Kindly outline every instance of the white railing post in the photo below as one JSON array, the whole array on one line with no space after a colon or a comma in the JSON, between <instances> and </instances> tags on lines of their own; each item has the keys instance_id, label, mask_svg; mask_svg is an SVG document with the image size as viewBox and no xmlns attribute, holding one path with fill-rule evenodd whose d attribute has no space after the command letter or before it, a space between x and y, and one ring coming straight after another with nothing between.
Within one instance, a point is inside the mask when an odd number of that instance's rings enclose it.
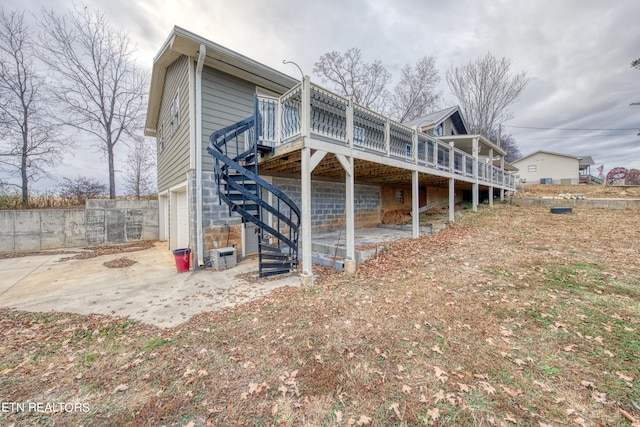
<instances>
[{"instance_id":1,"label":"white railing post","mask_svg":"<svg viewBox=\"0 0 640 427\"><path fill-rule=\"evenodd\" d=\"M449 162L448 169L451 173L455 174L455 163L454 142L452 141L448 143L450 147L449 150Z\"/></svg>"},{"instance_id":2,"label":"white railing post","mask_svg":"<svg viewBox=\"0 0 640 427\"><path fill-rule=\"evenodd\" d=\"M386 117L385 126L385 145L386 157L390 156L390 144L391 146L390 135L391 131L390 130L390 119Z\"/></svg>"},{"instance_id":3,"label":"white railing post","mask_svg":"<svg viewBox=\"0 0 640 427\"><path fill-rule=\"evenodd\" d=\"M310 113L311 99L311 85L309 76L304 76L302 83L301 94L301 130L303 136L309 138L311 129L311 117Z\"/></svg>"},{"instance_id":4,"label":"white railing post","mask_svg":"<svg viewBox=\"0 0 640 427\"><path fill-rule=\"evenodd\" d=\"M346 110L346 134L347 142L350 148L353 149L354 143L354 114L353 101L351 96L348 97L348 102Z\"/></svg>"},{"instance_id":5,"label":"white railing post","mask_svg":"<svg viewBox=\"0 0 640 427\"><path fill-rule=\"evenodd\" d=\"M493 183L491 183L489 187L489 204L492 208L493 207L494 187ZM494 152L493 148L489 148L489 160L491 165L493 165L493 158Z\"/></svg>"},{"instance_id":6,"label":"white railing post","mask_svg":"<svg viewBox=\"0 0 640 427\"><path fill-rule=\"evenodd\" d=\"M479 142L479 137L474 137L472 144L472 155L474 160L473 171L474 182L472 185L472 209L474 212L478 210L479 196L478 171L478 164Z\"/></svg>"},{"instance_id":7,"label":"white railing post","mask_svg":"<svg viewBox=\"0 0 640 427\"><path fill-rule=\"evenodd\" d=\"M418 151L419 153L418 147L419 141L417 128L415 128L412 136L413 150L413 157L414 163L418 164Z\"/></svg>"},{"instance_id":8,"label":"white railing post","mask_svg":"<svg viewBox=\"0 0 640 427\"><path fill-rule=\"evenodd\" d=\"M281 126L281 121L283 118L281 117L282 105L279 97L275 102L275 112L274 110L275 118L275 137L274 146L280 145L282 141Z\"/></svg>"}]
</instances>

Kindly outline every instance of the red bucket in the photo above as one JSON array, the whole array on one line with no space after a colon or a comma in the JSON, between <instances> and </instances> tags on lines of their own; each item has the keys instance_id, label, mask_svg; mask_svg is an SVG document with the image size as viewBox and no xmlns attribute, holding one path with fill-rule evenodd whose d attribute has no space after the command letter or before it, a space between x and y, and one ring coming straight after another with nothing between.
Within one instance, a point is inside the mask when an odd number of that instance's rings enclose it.
<instances>
[{"instance_id":1,"label":"red bucket","mask_svg":"<svg viewBox=\"0 0 640 427\"><path fill-rule=\"evenodd\" d=\"M190 267L190 258L191 248L183 248L181 249L177 249L173 251L174 256L177 270L178 273L189 271Z\"/></svg>"}]
</instances>

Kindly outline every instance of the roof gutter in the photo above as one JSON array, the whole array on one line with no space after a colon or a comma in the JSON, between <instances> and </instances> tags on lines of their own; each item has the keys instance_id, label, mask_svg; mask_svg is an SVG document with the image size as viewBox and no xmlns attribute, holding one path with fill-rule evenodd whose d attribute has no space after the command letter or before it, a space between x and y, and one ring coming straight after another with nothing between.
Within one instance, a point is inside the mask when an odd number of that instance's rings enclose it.
<instances>
[{"instance_id":1,"label":"roof gutter","mask_svg":"<svg viewBox=\"0 0 640 427\"><path fill-rule=\"evenodd\" d=\"M204 249L203 240L203 218L202 195L202 101L202 73L204 62L206 55L206 48L204 44L200 44L196 69L195 94L195 121L196 137L195 135L196 147L195 153L196 161L196 230L197 240L196 244L197 264L198 267L204 265L204 260L203 253Z\"/></svg>"}]
</instances>

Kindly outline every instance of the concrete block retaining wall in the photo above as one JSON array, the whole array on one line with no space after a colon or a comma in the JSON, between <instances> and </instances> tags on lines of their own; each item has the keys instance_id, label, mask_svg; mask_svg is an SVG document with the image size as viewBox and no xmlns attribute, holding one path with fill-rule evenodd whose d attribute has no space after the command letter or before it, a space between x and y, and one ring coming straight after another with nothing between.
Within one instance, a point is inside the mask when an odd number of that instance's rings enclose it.
<instances>
[{"instance_id":1,"label":"concrete block retaining wall","mask_svg":"<svg viewBox=\"0 0 640 427\"><path fill-rule=\"evenodd\" d=\"M0 211L0 252L24 252L95 245L122 243L134 241L158 239L158 200L133 201L115 200L88 200L84 210L63 209L47 210L22 210Z\"/></svg>"},{"instance_id":2,"label":"concrete block retaining wall","mask_svg":"<svg viewBox=\"0 0 640 427\"><path fill-rule=\"evenodd\" d=\"M576 199L548 198L541 198L537 199L529 198L511 198L510 203L515 205L526 206L570 207L573 208L592 208L615 209L627 209L640 210L640 199L586 199L582 200Z\"/></svg>"}]
</instances>

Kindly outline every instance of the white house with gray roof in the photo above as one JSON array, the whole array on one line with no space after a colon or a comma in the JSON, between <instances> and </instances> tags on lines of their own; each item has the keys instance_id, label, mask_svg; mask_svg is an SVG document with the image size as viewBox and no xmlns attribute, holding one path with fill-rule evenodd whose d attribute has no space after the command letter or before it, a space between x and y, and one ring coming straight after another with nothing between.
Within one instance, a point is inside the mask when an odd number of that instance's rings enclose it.
<instances>
[{"instance_id":1,"label":"white house with gray roof","mask_svg":"<svg viewBox=\"0 0 640 427\"><path fill-rule=\"evenodd\" d=\"M576 156L541 150L539 150L513 162L513 166L518 167L519 182L525 184L557 184L572 185L580 183L581 169L586 168L594 164L593 159L589 156Z\"/></svg>"}]
</instances>

